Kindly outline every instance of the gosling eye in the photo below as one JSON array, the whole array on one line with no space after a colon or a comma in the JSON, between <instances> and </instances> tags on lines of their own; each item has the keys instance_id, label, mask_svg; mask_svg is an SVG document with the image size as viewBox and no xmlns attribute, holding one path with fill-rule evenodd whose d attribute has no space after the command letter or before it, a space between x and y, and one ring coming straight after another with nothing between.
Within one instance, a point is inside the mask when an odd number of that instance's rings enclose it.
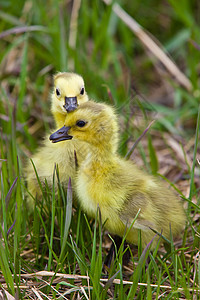
<instances>
[{"instance_id":1,"label":"gosling eye","mask_svg":"<svg viewBox=\"0 0 200 300\"><path fill-rule=\"evenodd\" d=\"M57 97L60 97L61 96L61 92L59 88L56 88L56 93Z\"/></svg>"},{"instance_id":2,"label":"gosling eye","mask_svg":"<svg viewBox=\"0 0 200 300\"><path fill-rule=\"evenodd\" d=\"M84 127L86 124L86 122L82 120L78 120L80 121L77 121L76 125L79 127Z\"/></svg>"},{"instance_id":3,"label":"gosling eye","mask_svg":"<svg viewBox=\"0 0 200 300\"><path fill-rule=\"evenodd\" d=\"M83 95L84 93L84 87L82 87L80 91L80 94Z\"/></svg>"}]
</instances>

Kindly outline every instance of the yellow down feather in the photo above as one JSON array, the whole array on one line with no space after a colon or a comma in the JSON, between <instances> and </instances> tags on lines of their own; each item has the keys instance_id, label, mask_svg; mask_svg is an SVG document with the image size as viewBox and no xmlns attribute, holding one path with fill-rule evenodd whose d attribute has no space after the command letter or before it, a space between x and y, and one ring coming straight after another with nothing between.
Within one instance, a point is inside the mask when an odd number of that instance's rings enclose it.
<instances>
[{"instance_id":1,"label":"yellow down feather","mask_svg":"<svg viewBox=\"0 0 200 300\"><path fill-rule=\"evenodd\" d=\"M141 229L142 241L143 248L153 238L155 234L150 228L152 228L168 238L170 237L170 226L173 235L176 236L182 230L185 220L185 216L181 202L170 189L166 188L164 184L155 177L148 174L139 169L132 161L127 161L116 154L116 150L118 142L118 127L117 118L113 108L104 104L100 104L90 101L83 104L75 111L68 114L65 121L65 126L50 136L50 138L54 143L59 142L60 138L72 139L64 143L69 144L75 141L88 145L89 152L80 165L75 182L75 189L82 208L89 216L95 217L98 204L101 211L102 221L110 232L118 235L122 237L126 229L130 226L139 210L139 215L134 224L127 237L128 241L134 244L138 244L138 229ZM155 246L156 240L153 241Z\"/></svg>"},{"instance_id":2,"label":"yellow down feather","mask_svg":"<svg viewBox=\"0 0 200 300\"><path fill-rule=\"evenodd\" d=\"M49 135L44 138L43 143L32 157L33 162L36 168L39 177L42 184L44 184L46 179L49 186L52 187L54 167L56 163L58 165L60 178L61 183L67 186L69 178L69 176L73 179L75 175L75 160L74 151L76 151L78 163L82 160L87 150L83 147L81 143L73 140L72 143L66 143L62 142L58 144L52 144L49 140ZM79 75L74 73L70 73L62 72L64 73L59 73L54 76L54 87L51 96L51 110L56 124L56 128L63 126L67 113L66 109L64 107L66 97L76 97L78 105L88 101L88 97L85 91L83 78ZM40 197L41 193L35 172L30 159L28 160L25 170L28 190L34 197L38 196ZM34 205L34 201L32 197L28 197L27 202L30 209L32 209Z\"/></svg>"}]
</instances>

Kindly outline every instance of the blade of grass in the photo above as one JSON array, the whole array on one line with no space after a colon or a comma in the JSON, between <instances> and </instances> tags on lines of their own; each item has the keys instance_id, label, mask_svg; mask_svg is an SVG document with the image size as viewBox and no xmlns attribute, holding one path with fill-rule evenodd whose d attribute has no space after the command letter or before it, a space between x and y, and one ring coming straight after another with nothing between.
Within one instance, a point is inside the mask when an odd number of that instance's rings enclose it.
<instances>
[{"instance_id":1,"label":"blade of grass","mask_svg":"<svg viewBox=\"0 0 200 300\"><path fill-rule=\"evenodd\" d=\"M130 157L137 145L143 137L148 131L152 125L155 121L154 119L153 121L151 121L147 128L146 128L140 136L136 141L128 152L125 156L126 159L129 159Z\"/></svg>"},{"instance_id":2,"label":"blade of grass","mask_svg":"<svg viewBox=\"0 0 200 300\"><path fill-rule=\"evenodd\" d=\"M60 71L66 71L67 69L67 54L66 39L65 26L63 14L63 9L61 6L57 9L59 9L59 23L60 43Z\"/></svg>"},{"instance_id":3,"label":"blade of grass","mask_svg":"<svg viewBox=\"0 0 200 300\"><path fill-rule=\"evenodd\" d=\"M159 168L158 161L155 149L153 145L151 136L149 134L148 136L148 147L150 159L150 163L152 172L152 174L157 174L157 172Z\"/></svg>"},{"instance_id":4,"label":"blade of grass","mask_svg":"<svg viewBox=\"0 0 200 300\"><path fill-rule=\"evenodd\" d=\"M24 119L23 114L21 110L23 107L23 103L26 90L26 82L27 72L28 48L28 33L24 42L24 46L22 56L21 68L20 81L20 91L17 106L18 104L17 111L17 118L22 122L24 122Z\"/></svg>"},{"instance_id":5,"label":"blade of grass","mask_svg":"<svg viewBox=\"0 0 200 300\"><path fill-rule=\"evenodd\" d=\"M101 214L99 206L98 205L96 215L94 232L93 247L92 251L91 268L90 276L93 284L92 298L93 297L96 299L100 299L100 295L101 293L100 288L100 284L99 284L102 271L102 229ZM96 254L97 248L97 231L96 233L97 225L97 221L99 218L99 245L98 254Z\"/></svg>"},{"instance_id":6,"label":"blade of grass","mask_svg":"<svg viewBox=\"0 0 200 300\"><path fill-rule=\"evenodd\" d=\"M68 234L71 222L72 214L72 193L71 178L69 178L67 193L67 201L65 217L64 235L63 240L61 242L61 251L60 258L61 260L65 249L68 236Z\"/></svg>"},{"instance_id":7,"label":"blade of grass","mask_svg":"<svg viewBox=\"0 0 200 300\"><path fill-rule=\"evenodd\" d=\"M88 269L87 265L85 261L85 257L83 257L83 256L78 248L76 244L73 240L71 235L70 234L71 243L73 251L75 255L81 271L81 274L85 274Z\"/></svg>"},{"instance_id":8,"label":"blade of grass","mask_svg":"<svg viewBox=\"0 0 200 300\"><path fill-rule=\"evenodd\" d=\"M0 39L2 39L12 34L18 34L26 32L39 31L47 31L47 29L45 27L37 25L32 25L34 26L24 26L12 28L1 33L0 35Z\"/></svg>"},{"instance_id":9,"label":"blade of grass","mask_svg":"<svg viewBox=\"0 0 200 300\"><path fill-rule=\"evenodd\" d=\"M149 268L147 271L147 300L151 300L152 298L152 289L150 283L150 279Z\"/></svg>"},{"instance_id":10,"label":"blade of grass","mask_svg":"<svg viewBox=\"0 0 200 300\"><path fill-rule=\"evenodd\" d=\"M59 260L56 254L53 250L50 244L49 239L48 232L43 219L40 211L38 207L36 207L37 211L43 226L45 233L45 237L47 244L49 248L49 253L51 250L51 253L54 257L57 262L59 262Z\"/></svg>"},{"instance_id":11,"label":"blade of grass","mask_svg":"<svg viewBox=\"0 0 200 300\"><path fill-rule=\"evenodd\" d=\"M8 291L12 293L13 296L15 293L14 285L14 281L12 275L9 265L8 260L8 255L6 253L2 243L2 241L0 238L0 264L1 270L5 279L8 289Z\"/></svg>"},{"instance_id":12,"label":"blade of grass","mask_svg":"<svg viewBox=\"0 0 200 300\"><path fill-rule=\"evenodd\" d=\"M128 299L134 299L138 285L138 284L143 267L149 254L151 245L154 239L154 237L150 242L145 248L143 251L141 256L138 262L137 268L136 269L133 275L133 281L132 279L133 284L128 294Z\"/></svg>"},{"instance_id":13,"label":"blade of grass","mask_svg":"<svg viewBox=\"0 0 200 300\"><path fill-rule=\"evenodd\" d=\"M55 219L55 205L56 207L55 200L55 179L56 169L56 165L55 165L53 174L53 178L52 193L52 203L51 220L51 227L50 240L49 257L47 269L49 271L51 270L52 262L52 257L53 241L54 235Z\"/></svg>"},{"instance_id":14,"label":"blade of grass","mask_svg":"<svg viewBox=\"0 0 200 300\"><path fill-rule=\"evenodd\" d=\"M193 195L194 195L194 172L196 163L196 159L198 143L199 138L200 122L200 107L199 105L197 120L196 127L195 140L193 156L193 160L191 172L191 176L190 187L189 199L191 200ZM189 205L188 208L189 212L191 209L191 208Z\"/></svg>"}]
</instances>

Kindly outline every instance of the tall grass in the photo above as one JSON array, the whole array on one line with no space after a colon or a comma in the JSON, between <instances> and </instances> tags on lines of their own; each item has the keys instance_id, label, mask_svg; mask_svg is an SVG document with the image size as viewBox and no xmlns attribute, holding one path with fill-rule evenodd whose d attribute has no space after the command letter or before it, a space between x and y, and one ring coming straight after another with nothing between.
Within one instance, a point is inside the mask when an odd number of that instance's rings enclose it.
<instances>
[{"instance_id":1,"label":"tall grass","mask_svg":"<svg viewBox=\"0 0 200 300\"><path fill-rule=\"evenodd\" d=\"M200 52L198 47L200 43L199 30L198 2L186 0L161 2L157 0L150 1L119 1L119 4L149 32L159 40L169 52L178 66L190 79L193 89L189 92L179 85L156 60L149 56L142 44L118 17L113 12L112 7L99 0L89 1L82 1L78 11L77 26L72 35L72 7L79 1L45 1L18 1L16 6L11 0L1 2L0 43L0 131L0 182L1 186L0 195L0 291L5 290L17 299L31 299L35 298L58 299L153 299L165 298L170 299L197 299L199 295L200 274L199 251L199 166L197 162L199 147L199 81L198 76ZM105 231L98 210L96 219L93 220L84 215L72 195L70 181L64 188L59 182L59 171L55 167L54 178L58 178L58 192L55 196L55 184L51 187L41 187L43 194L41 202L35 201L34 213L30 214L25 201L27 192L23 168L26 161L36 149L45 133L54 126L50 110L49 94L51 90L53 73L68 70L74 71L83 75L89 96L97 100L106 101L116 106L119 113L121 135L120 154L125 155L152 120L156 120L146 136L139 143L131 156L150 172L156 174L160 171L168 168L163 177L169 175L168 179L172 186L174 181L177 190L185 203L187 222L182 237L175 241L172 236L166 250L158 245L154 251L150 251L150 244L144 251L138 244L138 250L131 246L127 248L122 244L109 269L103 265L112 239ZM179 154L166 139L166 133L170 136L174 145L182 145L184 160L180 160ZM123 252L130 252L131 258L128 266L123 265ZM169 161L164 162L165 152L173 154ZM75 39L75 44L69 42L69 35ZM6 32L12 28L12 33Z\"/></svg>"}]
</instances>

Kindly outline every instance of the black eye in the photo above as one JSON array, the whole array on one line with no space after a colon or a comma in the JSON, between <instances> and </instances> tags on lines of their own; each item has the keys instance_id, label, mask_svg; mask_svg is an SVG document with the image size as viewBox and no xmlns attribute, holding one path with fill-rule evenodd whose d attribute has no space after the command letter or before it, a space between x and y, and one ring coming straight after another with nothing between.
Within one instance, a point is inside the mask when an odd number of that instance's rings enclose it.
<instances>
[{"instance_id":1,"label":"black eye","mask_svg":"<svg viewBox=\"0 0 200 300\"><path fill-rule=\"evenodd\" d=\"M83 95L84 93L84 88L85 87L81 88L80 94Z\"/></svg>"},{"instance_id":2,"label":"black eye","mask_svg":"<svg viewBox=\"0 0 200 300\"><path fill-rule=\"evenodd\" d=\"M56 88L56 94L58 97L61 96L61 93L59 88Z\"/></svg>"},{"instance_id":3,"label":"black eye","mask_svg":"<svg viewBox=\"0 0 200 300\"><path fill-rule=\"evenodd\" d=\"M86 124L86 122L82 120L78 121L77 121L76 125L79 127L84 127Z\"/></svg>"}]
</instances>

